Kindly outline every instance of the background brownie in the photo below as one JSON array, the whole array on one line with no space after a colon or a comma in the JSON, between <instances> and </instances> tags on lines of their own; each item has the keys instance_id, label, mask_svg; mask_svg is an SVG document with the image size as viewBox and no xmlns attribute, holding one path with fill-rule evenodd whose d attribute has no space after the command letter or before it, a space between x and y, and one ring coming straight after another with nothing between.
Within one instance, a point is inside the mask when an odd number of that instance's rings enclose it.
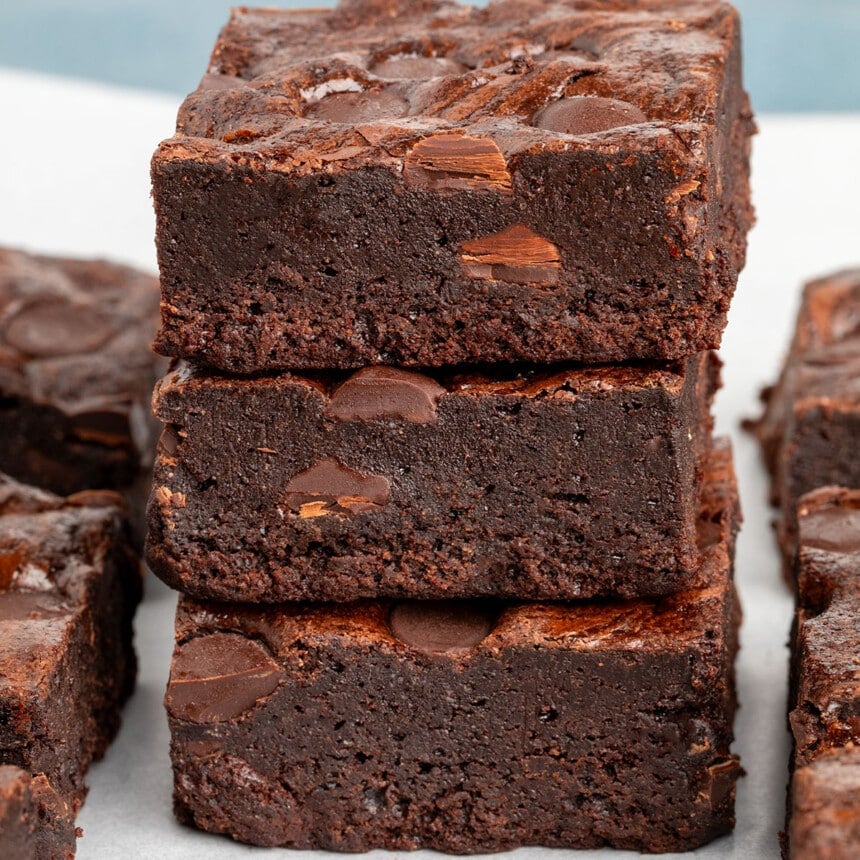
<instances>
[{"instance_id":1,"label":"background brownie","mask_svg":"<svg viewBox=\"0 0 860 860\"><path fill-rule=\"evenodd\" d=\"M77 811L85 794L84 775L91 760L101 756L119 726L120 707L132 690L136 666L132 643L132 619L140 594L139 564L129 548L128 527L119 495L105 491L89 491L64 499L19 484L0 475L0 764L14 764L32 773L44 773L58 793Z\"/></svg>"},{"instance_id":2,"label":"background brownie","mask_svg":"<svg viewBox=\"0 0 860 860\"><path fill-rule=\"evenodd\" d=\"M837 273L806 285L791 347L778 383L764 393L766 408L762 418L752 425L761 441L765 459L772 476L772 498L781 507L778 531L786 560L789 564L795 552L796 504L803 494L822 486L837 485L860 487L860 348L860 269Z\"/></svg>"},{"instance_id":3,"label":"background brownie","mask_svg":"<svg viewBox=\"0 0 860 860\"><path fill-rule=\"evenodd\" d=\"M850 746L843 748L830 750L818 757L812 764L797 771L794 776L792 813L789 838L791 860L855 860L860 854L860 747Z\"/></svg>"},{"instance_id":4,"label":"background brownie","mask_svg":"<svg viewBox=\"0 0 860 860\"><path fill-rule=\"evenodd\" d=\"M163 361L153 354L150 345L158 323L159 292L155 277L109 262L36 256L0 247L0 469L18 479L66 495L88 488L127 489L131 506L141 510L140 496L146 494L148 479L140 476L151 468L155 435L148 411L152 386L163 370Z\"/></svg>"},{"instance_id":5,"label":"background brownie","mask_svg":"<svg viewBox=\"0 0 860 860\"><path fill-rule=\"evenodd\" d=\"M719 479L710 484L702 517L703 561L694 587L658 602L597 602L573 604L509 604L492 601L398 602L260 607L197 603L183 596L177 615L177 642L166 700L172 736L176 813L182 821L253 844L343 850L436 848L461 854L533 844L563 847L613 846L652 851L689 850L731 828L738 763L729 751L735 702L732 670L739 616L730 577L738 499L728 450L720 447Z\"/></svg>"},{"instance_id":6,"label":"background brownie","mask_svg":"<svg viewBox=\"0 0 860 860\"><path fill-rule=\"evenodd\" d=\"M860 767L853 753L834 757L807 774L807 769L832 751L860 744L860 545L860 493L829 486L802 497L798 510L798 551L797 572L798 606L793 642L792 710L789 716L795 742L791 810L803 812L801 819L790 821L791 857L848 857L854 854L796 853L795 839L804 845L813 844L813 836L806 833L807 828L818 829L822 821L832 827L841 820L846 846L852 838L859 849L857 816L843 816L840 810L851 795L850 778L854 776L853 798L860 798ZM826 782L826 774L834 776L826 790L814 789ZM853 765L839 763L844 759L854 761Z\"/></svg>"},{"instance_id":7,"label":"background brownie","mask_svg":"<svg viewBox=\"0 0 860 860\"><path fill-rule=\"evenodd\" d=\"M742 85L737 12L718 0L661 0L644 4L575 4L542 0L504 0L476 10L453 3L353 0L334 10L235 10L215 47L206 76L179 111L176 134L159 148L152 163L158 251L164 297L160 351L230 371L308 368L354 368L373 363L437 366L487 361L588 362L681 357L719 345L752 219L748 182L749 139L753 126Z\"/></svg>"},{"instance_id":8,"label":"background brownie","mask_svg":"<svg viewBox=\"0 0 860 860\"><path fill-rule=\"evenodd\" d=\"M153 571L178 590L205 599L271 602L286 600L349 600L365 597L499 596L536 599L665 594L687 585L698 564L696 537L701 465L710 441L709 407L717 381L717 360L702 353L682 363L652 367L559 368L427 376L390 368L365 369L352 376L229 378L182 366L160 382L154 401L157 414L167 425L159 450L150 505L147 556Z\"/></svg>"},{"instance_id":9,"label":"background brownie","mask_svg":"<svg viewBox=\"0 0 860 860\"><path fill-rule=\"evenodd\" d=\"M70 860L75 855L76 833L73 814L69 806L53 789L43 774L34 776L14 766L0 766L0 856L8 860Z\"/></svg>"}]
</instances>

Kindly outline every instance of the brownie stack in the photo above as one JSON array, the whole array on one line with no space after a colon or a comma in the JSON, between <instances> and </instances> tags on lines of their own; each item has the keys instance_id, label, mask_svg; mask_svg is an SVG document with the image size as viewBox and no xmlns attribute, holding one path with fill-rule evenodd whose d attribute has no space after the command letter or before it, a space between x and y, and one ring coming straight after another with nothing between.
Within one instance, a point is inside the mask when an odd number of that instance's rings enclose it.
<instances>
[{"instance_id":1,"label":"brownie stack","mask_svg":"<svg viewBox=\"0 0 860 860\"><path fill-rule=\"evenodd\" d=\"M531 844L571 847L610 845L653 851L690 849L731 828L738 763L731 752L738 619L732 568L739 511L730 450L711 436L710 407L718 382L717 348L751 225L747 163L752 122L741 81L737 14L715 0L571 3L546 0L502 0L479 10L448 3L366 0L313 11L237 10L218 39L207 74L180 110L177 133L156 152L152 167L163 297L159 348L177 361L155 390L155 413L164 423L149 511L148 558L157 575L182 592L168 694L177 816L189 824L255 844L345 850L433 848L467 854Z\"/></svg>"}]
</instances>

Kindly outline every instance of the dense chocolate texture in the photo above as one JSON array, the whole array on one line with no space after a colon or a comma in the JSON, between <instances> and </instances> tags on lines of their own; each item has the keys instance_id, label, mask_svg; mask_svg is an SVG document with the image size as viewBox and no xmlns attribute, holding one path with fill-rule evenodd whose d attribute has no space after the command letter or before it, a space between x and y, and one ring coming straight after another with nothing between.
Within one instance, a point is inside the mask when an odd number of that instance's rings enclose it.
<instances>
[{"instance_id":1,"label":"dense chocolate texture","mask_svg":"<svg viewBox=\"0 0 860 860\"><path fill-rule=\"evenodd\" d=\"M53 787L76 812L85 795L84 775L91 761L101 756L118 728L121 706L133 688L136 666L132 643L132 619L141 591L139 563L129 548L128 526L121 497L109 491L86 491L65 499L19 484L0 475L0 764L13 764L33 774L44 773Z\"/></svg>"},{"instance_id":2,"label":"dense chocolate texture","mask_svg":"<svg viewBox=\"0 0 860 860\"><path fill-rule=\"evenodd\" d=\"M860 269L839 272L806 285L790 350L777 385L763 392L766 406L762 419L752 425L761 442L766 462L772 476L772 501L780 507L778 532L788 566L795 555L796 507L800 496L819 487L833 485L860 487L860 304Z\"/></svg>"},{"instance_id":3,"label":"dense chocolate texture","mask_svg":"<svg viewBox=\"0 0 860 860\"><path fill-rule=\"evenodd\" d=\"M177 642L166 699L172 738L176 812L181 821L255 844L351 851L430 848L459 853L493 851L534 844L562 847L614 846L650 851L687 850L731 829L738 761L730 752L734 706L733 664L739 615L730 576L738 502L728 450L720 447L720 463L703 505L703 558L694 587L659 601L546 603L369 601L346 605L287 604L270 608L200 603L183 596L177 613Z\"/></svg>"},{"instance_id":4,"label":"dense chocolate texture","mask_svg":"<svg viewBox=\"0 0 860 860\"><path fill-rule=\"evenodd\" d=\"M46 257L0 247L0 433L0 469L22 481L65 495L91 488L110 488L125 491L133 508L143 509L140 497L148 491L148 474L153 459L155 435L148 411L152 387L165 366L150 348L158 322L159 291L156 278L133 269L107 262Z\"/></svg>"},{"instance_id":5,"label":"dense chocolate texture","mask_svg":"<svg viewBox=\"0 0 860 860\"><path fill-rule=\"evenodd\" d=\"M75 856L76 840L74 816L70 807L54 790L43 774L34 776L14 766L0 766L0 856L8 860L70 860Z\"/></svg>"},{"instance_id":6,"label":"dense chocolate texture","mask_svg":"<svg viewBox=\"0 0 860 860\"><path fill-rule=\"evenodd\" d=\"M374 363L432 367L480 362L611 362L636 359L677 359L719 345L752 221L748 181L749 140L754 127L742 85L738 13L718 0L595 0L586 4L540 0L502 0L480 10L431 0L352 0L333 10L236 10L216 44L207 74L179 111L177 133L158 148L152 167L164 304L158 350L235 373L280 369L351 369Z\"/></svg>"},{"instance_id":7,"label":"dense chocolate texture","mask_svg":"<svg viewBox=\"0 0 860 860\"><path fill-rule=\"evenodd\" d=\"M811 764L794 773L793 804L789 835L790 860L856 860L860 855L860 747L853 746L829 751L818 758Z\"/></svg>"},{"instance_id":8,"label":"dense chocolate texture","mask_svg":"<svg viewBox=\"0 0 860 860\"><path fill-rule=\"evenodd\" d=\"M860 532L860 492L828 486L802 497L798 509L798 547L797 570L798 607L793 638L792 705L790 719L795 745L791 791L790 850L791 858L856 857L860 854L860 763L855 746L860 745ZM825 853L822 847L841 828L843 853ZM842 811L850 806L854 804L850 814Z\"/></svg>"},{"instance_id":9,"label":"dense chocolate texture","mask_svg":"<svg viewBox=\"0 0 860 860\"><path fill-rule=\"evenodd\" d=\"M699 562L696 535L701 466L710 442L709 407L719 374L716 357L706 352L677 365L492 371L435 377L392 368L367 368L351 376L228 378L182 365L159 383L154 400L157 415L167 424L156 460L146 553L152 570L174 588L201 599L265 602L400 597L428 598L490 596L546 600L612 595L627 597L665 594L687 585Z\"/></svg>"}]
</instances>

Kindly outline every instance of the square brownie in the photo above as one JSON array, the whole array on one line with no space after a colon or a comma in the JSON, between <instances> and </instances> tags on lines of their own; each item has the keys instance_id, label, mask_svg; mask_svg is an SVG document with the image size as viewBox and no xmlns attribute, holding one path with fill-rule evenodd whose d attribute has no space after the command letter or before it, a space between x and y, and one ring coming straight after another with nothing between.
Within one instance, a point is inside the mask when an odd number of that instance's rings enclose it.
<instances>
[{"instance_id":1,"label":"square brownie","mask_svg":"<svg viewBox=\"0 0 860 860\"><path fill-rule=\"evenodd\" d=\"M235 9L215 47L207 73L179 111L176 133L154 155L152 176L164 304L158 350L227 371L357 368L371 363L434 367L479 362L613 362L637 359L677 359L719 345L752 221L748 179L751 115L742 84L738 14L720 0L570 3L557 0L500 0L478 9L440 0L352 0L333 10Z\"/></svg>"},{"instance_id":2,"label":"square brownie","mask_svg":"<svg viewBox=\"0 0 860 860\"><path fill-rule=\"evenodd\" d=\"M121 496L109 491L86 491L65 499L23 485L0 475L0 764L16 765L32 774L43 774L76 813L86 793L84 775L91 761L101 756L119 727L121 707L133 688L136 664L132 643L132 620L141 592L140 564L130 548L127 520Z\"/></svg>"},{"instance_id":3,"label":"square brownie","mask_svg":"<svg viewBox=\"0 0 860 860\"><path fill-rule=\"evenodd\" d=\"M860 746L847 746L842 748L829 750L795 773L793 783L793 801L788 842L791 860L856 860L860 855Z\"/></svg>"},{"instance_id":4,"label":"square brownie","mask_svg":"<svg viewBox=\"0 0 860 860\"><path fill-rule=\"evenodd\" d=\"M76 842L76 829L74 823L74 815L70 807L54 790L43 774L34 776L14 766L0 766L0 856L6 860L70 860L75 856Z\"/></svg>"},{"instance_id":5,"label":"square brownie","mask_svg":"<svg viewBox=\"0 0 860 860\"><path fill-rule=\"evenodd\" d=\"M793 774L790 792L790 856L794 858L853 857L860 855L860 763L856 748L860 743L860 491L827 486L802 497L798 507L798 538L797 575L798 607L793 635L792 688L790 720L794 741ZM842 853L826 853L821 846L825 838L836 843L835 833L841 830ZM849 815L845 810L853 801L855 807Z\"/></svg>"},{"instance_id":6,"label":"square brownie","mask_svg":"<svg viewBox=\"0 0 860 860\"><path fill-rule=\"evenodd\" d=\"M288 604L272 607L208 604L181 597L176 624L177 643L166 698L172 741L176 813L182 822L253 844L347 851L430 848L458 853L496 851L529 844L567 848L610 846L660 852L692 849L731 829L738 762L730 751L735 703L733 670L739 613L731 577L738 498L728 449L722 445L702 510L702 563L690 588L658 601L612 601L565 604L470 601L368 601L351 604Z\"/></svg>"},{"instance_id":7,"label":"square brownie","mask_svg":"<svg viewBox=\"0 0 860 860\"><path fill-rule=\"evenodd\" d=\"M150 345L158 324L159 293L157 279L134 269L103 261L45 257L0 247L0 470L22 481L65 496L89 488L109 488L126 492L132 511L143 512L157 433L148 413L152 387L164 370L164 362L153 353Z\"/></svg>"},{"instance_id":8,"label":"square brownie","mask_svg":"<svg viewBox=\"0 0 860 860\"><path fill-rule=\"evenodd\" d=\"M700 560L696 540L701 470L710 442L709 406L718 381L718 359L706 352L676 364L645 367L496 368L482 372L428 375L387 367L367 368L353 375L227 377L182 365L159 383L154 399L156 413L166 424L156 461L146 552L152 570L174 588L201 599L271 603L292 600L346 601L380 597L442 598L487 596L550 600L612 595L625 597L666 594L688 585Z\"/></svg>"},{"instance_id":9,"label":"square brownie","mask_svg":"<svg viewBox=\"0 0 860 860\"><path fill-rule=\"evenodd\" d=\"M791 565L795 553L796 507L801 495L828 484L860 488L860 336L860 269L839 272L811 282L805 286L793 340L777 384L763 393L766 405L763 417L750 425L760 439L766 463L772 475L772 500L781 509L777 529L787 568Z\"/></svg>"}]
</instances>

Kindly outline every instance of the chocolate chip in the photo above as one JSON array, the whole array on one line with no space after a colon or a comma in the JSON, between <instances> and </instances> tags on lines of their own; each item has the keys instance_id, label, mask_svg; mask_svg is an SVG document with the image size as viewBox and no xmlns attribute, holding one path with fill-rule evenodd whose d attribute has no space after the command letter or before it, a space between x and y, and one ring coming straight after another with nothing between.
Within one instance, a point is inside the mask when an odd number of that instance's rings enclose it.
<instances>
[{"instance_id":1,"label":"chocolate chip","mask_svg":"<svg viewBox=\"0 0 860 860\"><path fill-rule=\"evenodd\" d=\"M486 601L406 601L398 603L392 608L389 619L389 626L394 636L403 642L419 650L436 653L467 650L482 642L493 630L497 617L497 608L493 603Z\"/></svg>"},{"instance_id":2,"label":"chocolate chip","mask_svg":"<svg viewBox=\"0 0 860 860\"><path fill-rule=\"evenodd\" d=\"M347 467L334 458L325 458L292 477L286 486L285 497L286 504L303 518L312 518L333 514L345 516L374 511L386 505L390 496L390 484L387 477L363 474Z\"/></svg>"},{"instance_id":3,"label":"chocolate chip","mask_svg":"<svg viewBox=\"0 0 860 860\"><path fill-rule=\"evenodd\" d=\"M432 379L421 374L390 367L371 367L359 371L348 379L335 390L326 409L326 415L345 421L363 421L389 419L423 423L436 421L436 405L445 390Z\"/></svg>"},{"instance_id":4,"label":"chocolate chip","mask_svg":"<svg viewBox=\"0 0 860 860\"><path fill-rule=\"evenodd\" d=\"M269 695L277 688L281 675L280 667L261 644L238 634L219 632L197 637L180 646L175 656L165 702L171 716L199 723L230 721L255 706L260 699Z\"/></svg>"},{"instance_id":5,"label":"chocolate chip","mask_svg":"<svg viewBox=\"0 0 860 860\"><path fill-rule=\"evenodd\" d=\"M514 225L498 233L465 242L462 247L461 259L470 277L529 285L552 285L558 282L561 269L561 256L555 245L523 225Z\"/></svg>"},{"instance_id":6,"label":"chocolate chip","mask_svg":"<svg viewBox=\"0 0 860 860\"><path fill-rule=\"evenodd\" d=\"M52 298L49 300L31 303L19 311L6 325L4 335L8 344L23 354L34 357L62 356L94 351L103 345L113 335L110 318L92 306L75 304Z\"/></svg>"},{"instance_id":7,"label":"chocolate chip","mask_svg":"<svg viewBox=\"0 0 860 860\"><path fill-rule=\"evenodd\" d=\"M310 105L305 112L305 116L333 123L345 123L356 124L378 120L404 117L408 114L410 106L408 101L390 90L377 91L333 93Z\"/></svg>"},{"instance_id":8,"label":"chocolate chip","mask_svg":"<svg viewBox=\"0 0 860 860\"><path fill-rule=\"evenodd\" d=\"M802 546L827 552L843 554L860 553L860 510L844 506L824 508L806 513L802 509L799 513L800 517L801 540Z\"/></svg>"},{"instance_id":9,"label":"chocolate chip","mask_svg":"<svg viewBox=\"0 0 860 860\"><path fill-rule=\"evenodd\" d=\"M553 102L537 112L533 119L532 124L540 128L560 133L579 135L590 134L618 127L648 122L646 115L635 105L619 100L594 96L573 96Z\"/></svg>"},{"instance_id":10,"label":"chocolate chip","mask_svg":"<svg viewBox=\"0 0 860 860\"><path fill-rule=\"evenodd\" d=\"M161 455L171 457L175 454L178 449L180 442L180 438L177 426L172 424L166 424L158 441L158 450Z\"/></svg>"},{"instance_id":11,"label":"chocolate chip","mask_svg":"<svg viewBox=\"0 0 860 860\"><path fill-rule=\"evenodd\" d=\"M395 55L372 65L370 71L379 78L392 80L401 79L429 79L452 75L461 74L469 70L466 66L454 60L444 57L434 57L403 55Z\"/></svg>"},{"instance_id":12,"label":"chocolate chip","mask_svg":"<svg viewBox=\"0 0 860 860\"><path fill-rule=\"evenodd\" d=\"M439 133L426 138L417 143L407 156L404 165L404 182L409 186L439 190L495 191L507 194L511 193L511 178L504 156L495 141L489 138L450 133Z\"/></svg>"}]
</instances>

